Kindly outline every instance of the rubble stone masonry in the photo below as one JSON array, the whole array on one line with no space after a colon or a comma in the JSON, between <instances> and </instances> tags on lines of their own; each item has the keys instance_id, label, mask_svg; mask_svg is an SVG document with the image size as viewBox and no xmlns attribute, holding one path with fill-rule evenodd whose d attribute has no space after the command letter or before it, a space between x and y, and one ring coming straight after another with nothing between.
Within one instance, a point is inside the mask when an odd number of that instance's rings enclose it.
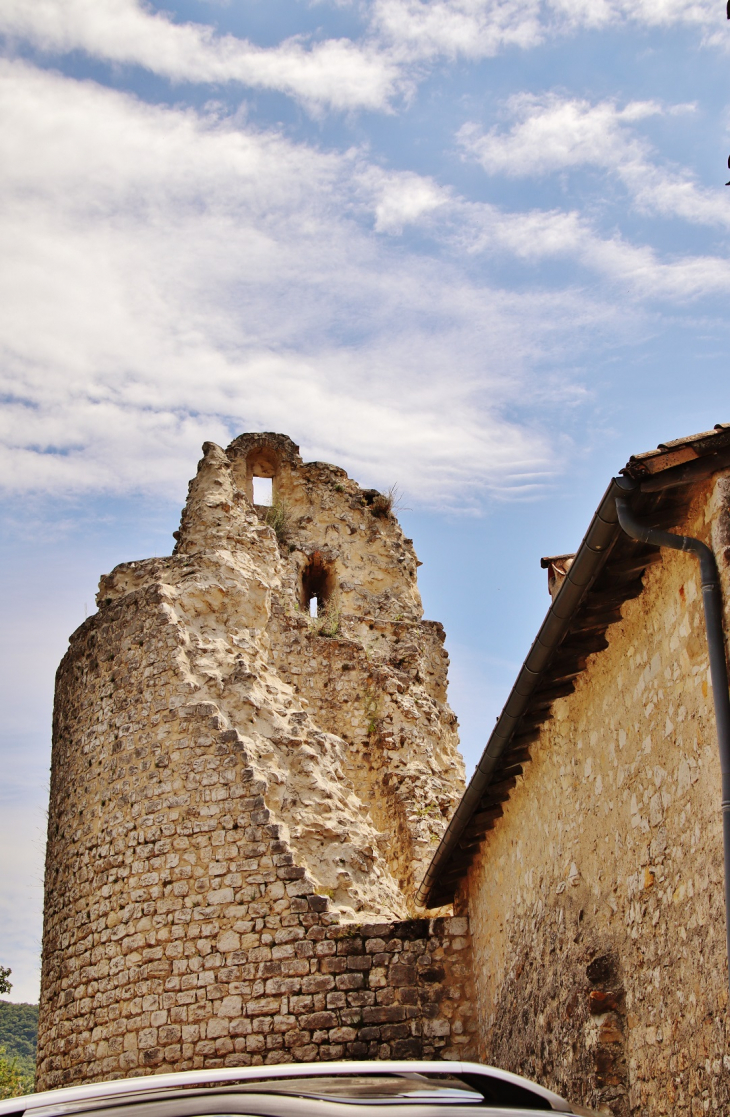
<instances>
[{"instance_id":1,"label":"rubble stone masonry","mask_svg":"<svg viewBox=\"0 0 730 1117\"><path fill-rule=\"evenodd\" d=\"M473 941L481 1058L537 1079L569 1097L615 1115L691 1117L730 1111L730 1059L719 765L698 566L692 555L665 551L663 561L646 572L642 594L622 607L623 619L608 629L608 649L592 657L573 694L556 702L515 790L470 871L456 909L469 914ZM698 487L689 516L677 529L712 543L720 567L725 602L730 602L730 480L726 473Z\"/></svg>"},{"instance_id":2,"label":"rubble stone masonry","mask_svg":"<svg viewBox=\"0 0 730 1117\"><path fill-rule=\"evenodd\" d=\"M464 786L455 719L446 702L447 659L440 625L423 620L412 542L404 538L386 497L358 487L341 469L322 463L303 463L293 443L282 435L243 435L225 450L206 443L172 556L122 564L101 580L96 612L74 634L57 676L47 862L38 1067L38 1088L166 1070L298 1060L467 1054L474 1051L469 991L469 934L465 918L414 919L413 894ZM252 504L254 477L273 479L273 506Z\"/></svg>"}]
</instances>

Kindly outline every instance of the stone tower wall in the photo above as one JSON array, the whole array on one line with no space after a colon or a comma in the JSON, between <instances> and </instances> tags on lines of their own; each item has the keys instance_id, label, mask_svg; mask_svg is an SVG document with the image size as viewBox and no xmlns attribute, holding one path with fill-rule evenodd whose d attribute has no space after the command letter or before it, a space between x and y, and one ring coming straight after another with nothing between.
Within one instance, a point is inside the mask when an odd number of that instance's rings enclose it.
<instances>
[{"instance_id":1,"label":"stone tower wall","mask_svg":"<svg viewBox=\"0 0 730 1117\"><path fill-rule=\"evenodd\" d=\"M446 658L440 626L422 620L414 551L384 501L330 465L302 463L295 446L283 436L240 437L225 451L209 443L190 490L173 556L123 564L99 582L98 611L75 632L57 677L49 825L39 1046L40 1088L96 1078L221 1064L449 1049L468 1041L468 1012L462 968L469 947L462 923L411 920L414 887L464 786L454 716L446 704ZM250 500L253 475L273 476L274 508L255 508ZM307 595L315 586L322 601L319 617L309 617Z\"/></svg>"}]
</instances>

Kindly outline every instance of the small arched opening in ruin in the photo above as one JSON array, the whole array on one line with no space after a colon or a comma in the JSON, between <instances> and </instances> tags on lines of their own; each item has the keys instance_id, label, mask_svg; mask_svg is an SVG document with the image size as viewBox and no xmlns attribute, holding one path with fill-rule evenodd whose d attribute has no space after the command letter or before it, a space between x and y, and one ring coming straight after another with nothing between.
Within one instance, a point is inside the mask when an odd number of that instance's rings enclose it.
<instances>
[{"instance_id":1,"label":"small arched opening in ruin","mask_svg":"<svg viewBox=\"0 0 730 1117\"><path fill-rule=\"evenodd\" d=\"M277 499L276 485L279 468L279 462L278 457L272 449L266 446L254 448L246 457L245 468L245 475L242 479L245 493L248 498L255 506L271 506Z\"/></svg>"},{"instance_id":2,"label":"small arched opening in ruin","mask_svg":"<svg viewBox=\"0 0 730 1117\"><path fill-rule=\"evenodd\" d=\"M320 552L316 551L311 556L302 571L301 578L300 605L312 617L323 616L332 599L334 588L334 570L332 564L324 560Z\"/></svg>"}]
</instances>

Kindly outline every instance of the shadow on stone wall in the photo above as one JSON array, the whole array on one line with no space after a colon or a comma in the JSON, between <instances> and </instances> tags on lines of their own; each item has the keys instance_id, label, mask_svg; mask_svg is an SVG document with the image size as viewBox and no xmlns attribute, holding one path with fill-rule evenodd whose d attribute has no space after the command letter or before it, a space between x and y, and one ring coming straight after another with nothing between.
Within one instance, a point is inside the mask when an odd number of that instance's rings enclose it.
<instances>
[{"instance_id":1,"label":"shadow on stone wall","mask_svg":"<svg viewBox=\"0 0 730 1117\"><path fill-rule=\"evenodd\" d=\"M510 953L517 960L507 981L486 1039L486 1061L543 1083L568 1098L619 1117L626 1117L630 1114L626 1046L625 997L618 956L609 944L587 943L567 929L558 910L544 915L553 925L541 928L542 953L535 951L533 941L515 931Z\"/></svg>"}]
</instances>

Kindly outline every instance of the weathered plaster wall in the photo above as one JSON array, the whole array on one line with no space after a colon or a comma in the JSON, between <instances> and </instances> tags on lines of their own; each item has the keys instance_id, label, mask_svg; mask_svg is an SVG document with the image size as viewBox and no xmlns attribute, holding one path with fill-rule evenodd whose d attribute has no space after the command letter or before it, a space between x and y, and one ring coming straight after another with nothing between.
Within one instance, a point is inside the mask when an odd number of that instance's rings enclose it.
<instances>
[{"instance_id":1,"label":"weathered plaster wall","mask_svg":"<svg viewBox=\"0 0 730 1117\"><path fill-rule=\"evenodd\" d=\"M421 1036L423 994L408 1002L404 989L422 988L387 975L359 982L357 975L321 967L331 951L344 955L333 928L385 921L399 922L392 939L418 956L417 973L434 972L424 935L407 932L415 885L464 786L455 719L446 702L447 659L439 626L423 621L413 549L393 517L336 467L303 461L285 436L246 435L224 450L207 443L183 513L173 556L123 564L101 579L96 612L74 633L57 677L48 844L39 1048L40 1086L150 1070L210 1065L248 1053L277 1061L367 1041L349 1033L370 1008L394 1010L367 1027L408 1023L408 1036ZM288 995L319 997L312 1012L348 1011L333 1024L304 1027L285 1002ZM266 522L273 514L250 503L252 475L273 475L278 533ZM310 619L305 596L316 579L326 615ZM372 1032L366 1044L387 1044L406 1035ZM248 1005L270 995L280 999L266 1014Z\"/></svg>"},{"instance_id":2,"label":"weathered plaster wall","mask_svg":"<svg viewBox=\"0 0 730 1117\"><path fill-rule=\"evenodd\" d=\"M473 865L457 909L469 911L474 946L476 991L482 1058L536 1078L571 1098L615 1114L695 1116L730 1109L728 1029L719 770L698 569L693 557L672 551L645 574L643 594L623 606L623 619L608 630L609 649L593 657L571 696L557 701L515 791ZM682 532L712 541L721 569L726 603L730 601L730 530L728 526L729 479L721 476L698 493Z\"/></svg>"}]
</instances>

